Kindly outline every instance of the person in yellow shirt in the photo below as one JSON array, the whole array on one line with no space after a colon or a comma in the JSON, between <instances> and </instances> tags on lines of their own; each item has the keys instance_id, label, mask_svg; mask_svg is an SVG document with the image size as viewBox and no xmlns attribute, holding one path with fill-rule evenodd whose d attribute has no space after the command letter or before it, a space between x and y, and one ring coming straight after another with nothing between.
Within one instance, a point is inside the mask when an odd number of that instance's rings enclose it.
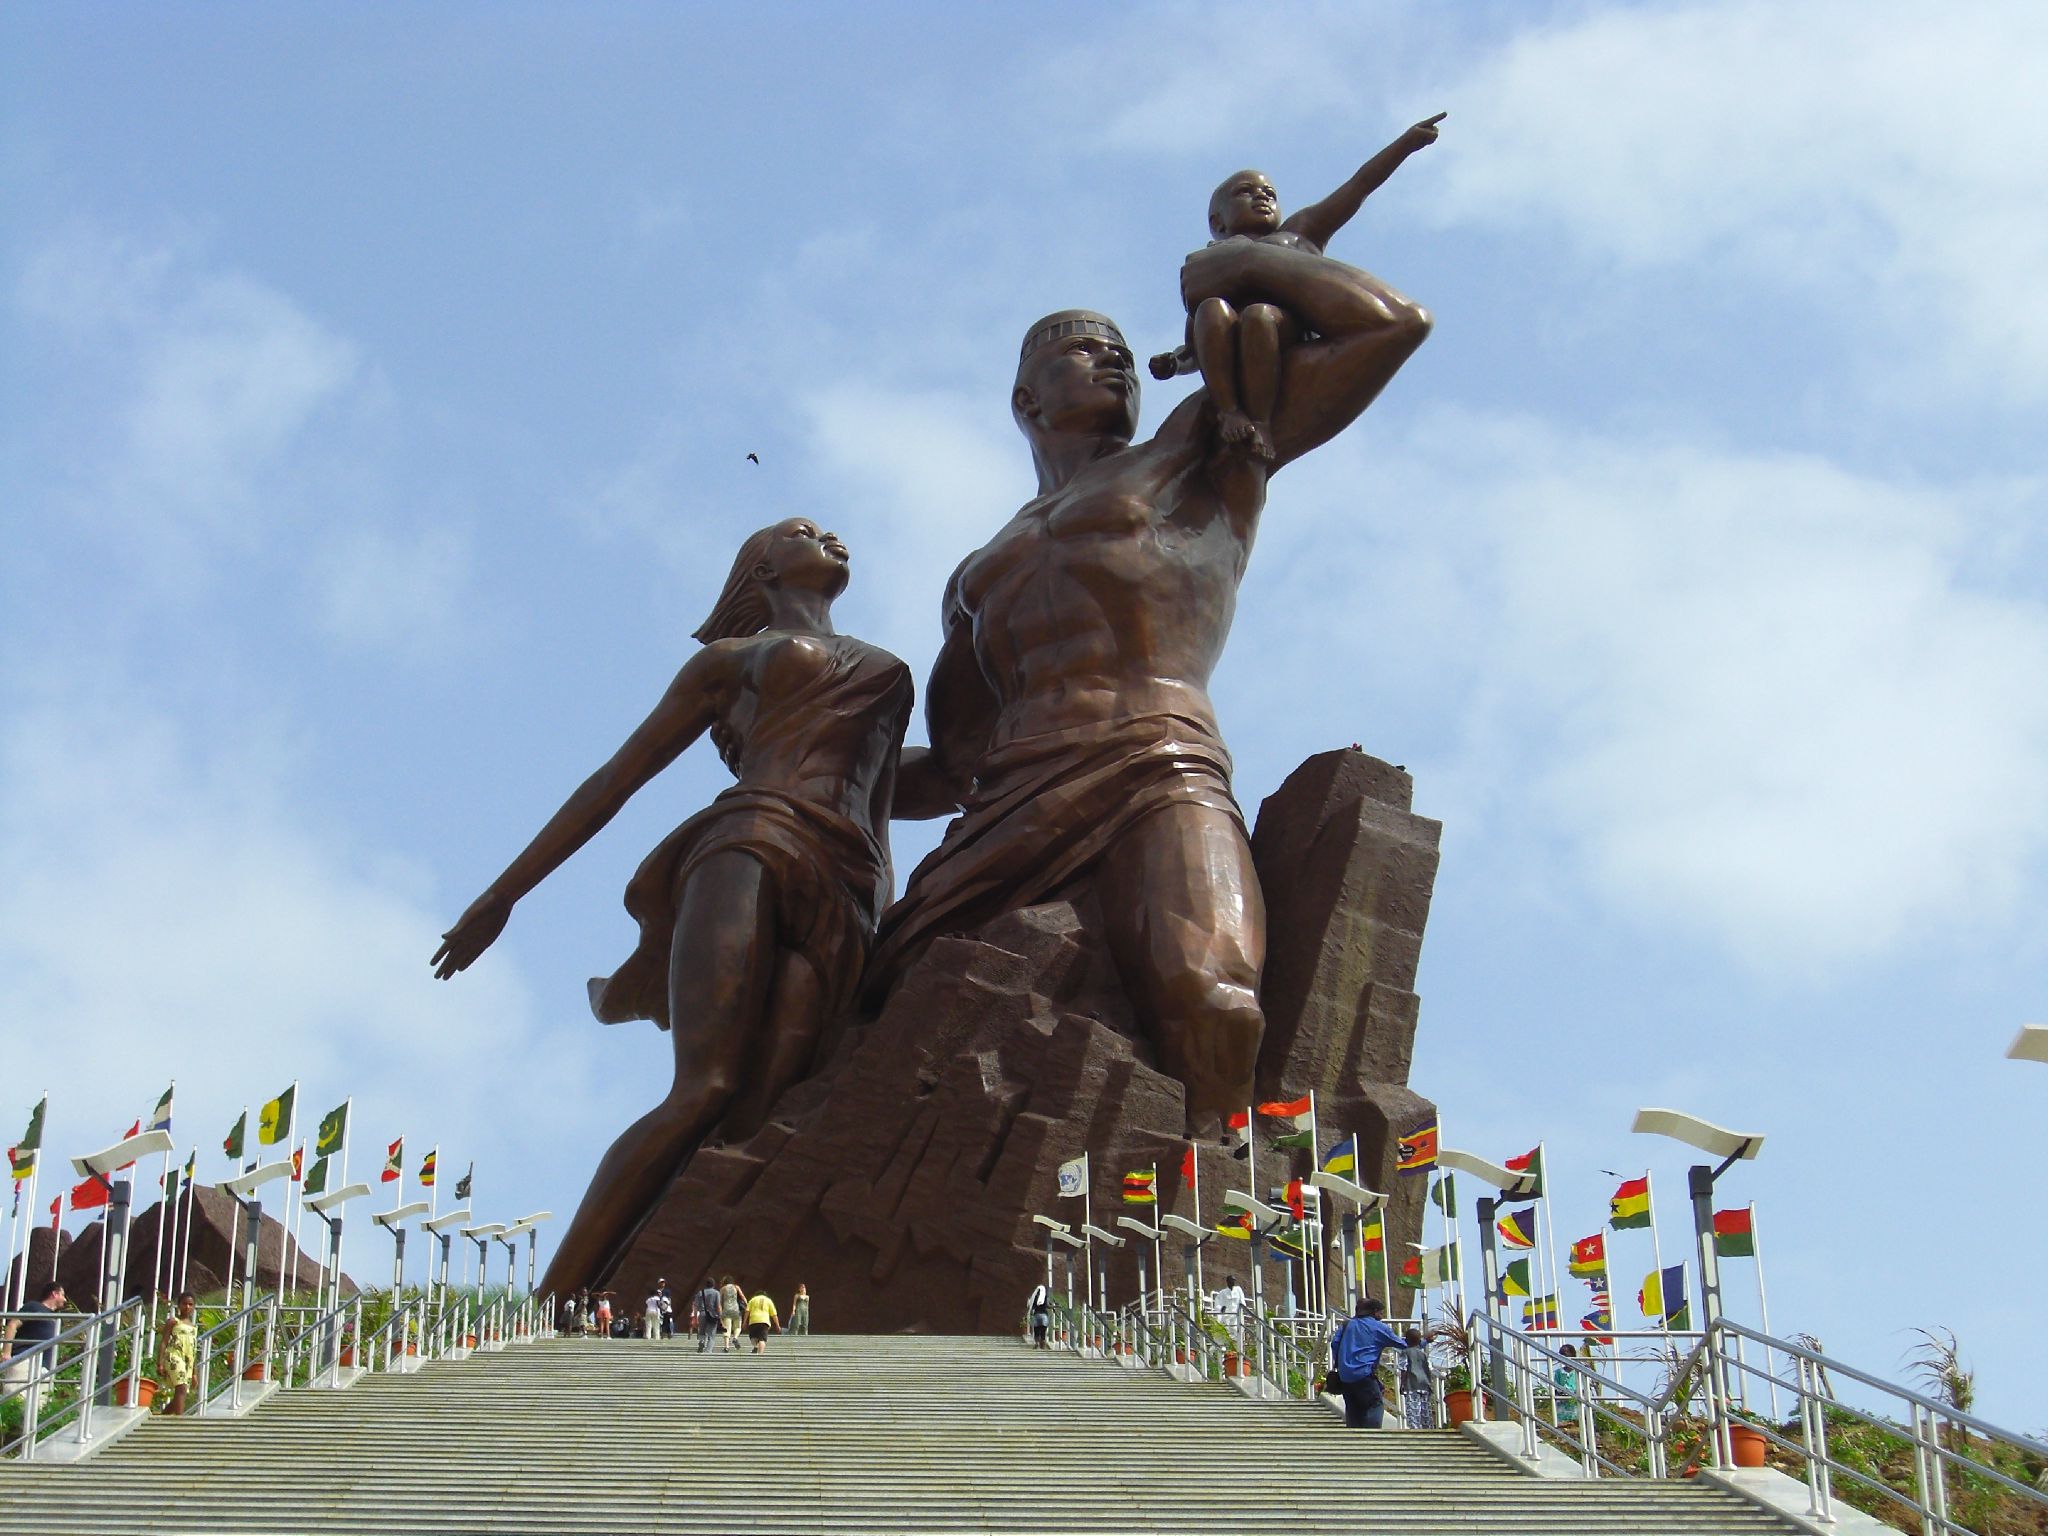
<instances>
[{"instance_id":1,"label":"person in yellow shirt","mask_svg":"<svg viewBox=\"0 0 2048 1536\"><path fill-rule=\"evenodd\" d=\"M777 1311L771 1297L764 1291L753 1296L746 1304L746 1319L748 1336L753 1342L752 1353L765 1353L767 1336L771 1330L779 1331Z\"/></svg>"}]
</instances>

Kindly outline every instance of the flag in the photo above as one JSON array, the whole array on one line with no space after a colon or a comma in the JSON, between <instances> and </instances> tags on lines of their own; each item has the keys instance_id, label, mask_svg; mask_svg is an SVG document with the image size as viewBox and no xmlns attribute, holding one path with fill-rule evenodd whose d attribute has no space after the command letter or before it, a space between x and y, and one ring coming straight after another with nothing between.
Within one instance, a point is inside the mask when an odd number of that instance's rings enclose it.
<instances>
[{"instance_id":1,"label":"flag","mask_svg":"<svg viewBox=\"0 0 2048 1536\"><path fill-rule=\"evenodd\" d=\"M1430 1193L1431 1200L1450 1222L1455 1222L1458 1216L1454 1176L1447 1172L1432 1185Z\"/></svg>"},{"instance_id":2,"label":"flag","mask_svg":"<svg viewBox=\"0 0 2048 1536\"><path fill-rule=\"evenodd\" d=\"M1233 1150L1233 1155L1241 1159L1246 1156L1251 1143L1251 1112L1247 1110L1229 1116L1226 1121L1227 1128L1237 1133L1237 1143Z\"/></svg>"},{"instance_id":3,"label":"flag","mask_svg":"<svg viewBox=\"0 0 2048 1536\"><path fill-rule=\"evenodd\" d=\"M108 1206L111 1198L111 1186L109 1181L98 1175L93 1175L74 1187L70 1192L69 1201L70 1209L76 1211Z\"/></svg>"},{"instance_id":4,"label":"flag","mask_svg":"<svg viewBox=\"0 0 2048 1536\"><path fill-rule=\"evenodd\" d=\"M1533 1188L1528 1192L1530 1197L1541 1199L1545 1193L1542 1148L1540 1144L1528 1153L1507 1160L1505 1166L1509 1171L1526 1174L1533 1183Z\"/></svg>"},{"instance_id":5,"label":"flag","mask_svg":"<svg viewBox=\"0 0 2048 1536\"><path fill-rule=\"evenodd\" d=\"M1533 1330L1557 1330L1559 1325L1558 1297L1554 1293L1525 1301L1522 1310L1523 1324L1525 1328Z\"/></svg>"},{"instance_id":6,"label":"flag","mask_svg":"<svg viewBox=\"0 0 2048 1536\"><path fill-rule=\"evenodd\" d=\"M436 1147L428 1152L421 1165L418 1176L418 1182L422 1188L431 1188L436 1184L438 1148Z\"/></svg>"},{"instance_id":7,"label":"flag","mask_svg":"<svg viewBox=\"0 0 2048 1536\"><path fill-rule=\"evenodd\" d=\"M33 1154L40 1149L47 1101L46 1097L39 1101L32 1112L28 1125L16 1145L16 1150L23 1153Z\"/></svg>"},{"instance_id":8,"label":"flag","mask_svg":"<svg viewBox=\"0 0 2048 1536\"><path fill-rule=\"evenodd\" d=\"M402 1180L403 1156L403 1138L401 1137L390 1144L387 1153L387 1160L380 1177L380 1182L393 1182Z\"/></svg>"},{"instance_id":9,"label":"flag","mask_svg":"<svg viewBox=\"0 0 2048 1536\"><path fill-rule=\"evenodd\" d=\"M185 1181L189 1185L195 1176L197 1155L195 1147L189 1155L187 1164L185 1165L184 1174Z\"/></svg>"},{"instance_id":10,"label":"flag","mask_svg":"<svg viewBox=\"0 0 2048 1536\"><path fill-rule=\"evenodd\" d=\"M346 1102L329 1112L320 1121L316 1136L314 1150L317 1157L325 1157L337 1154L341 1151L346 1139L346 1129L349 1106Z\"/></svg>"},{"instance_id":11,"label":"flag","mask_svg":"<svg viewBox=\"0 0 2048 1536\"><path fill-rule=\"evenodd\" d=\"M142 1127L142 1121L138 1119L123 1136L122 1141L132 1139L140 1134ZM119 1172L135 1166L135 1159L131 1159L127 1162L120 1165L113 1171Z\"/></svg>"},{"instance_id":12,"label":"flag","mask_svg":"<svg viewBox=\"0 0 2048 1536\"><path fill-rule=\"evenodd\" d=\"M263 1145L275 1145L288 1139L292 1130L293 1112L296 1089L295 1084L262 1107L259 1117L259 1142Z\"/></svg>"},{"instance_id":13,"label":"flag","mask_svg":"<svg viewBox=\"0 0 2048 1536\"><path fill-rule=\"evenodd\" d=\"M1501 1273L1501 1289L1503 1297L1512 1296L1531 1297L1530 1278L1531 1261L1525 1258L1516 1260L1506 1266Z\"/></svg>"},{"instance_id":14,"label":"flag","mask_svg":"<svg viewBox=\"0 0 2048 1536\"><path fill-rule=\"evenodd\" d=\"M1293 1120L1299 1122L1305 1122L1312 1112L1312 1096L1306 1096L1292 1101L1274 1101L1257 1104L1258 1113L1269 1118Z\"/></svg>"},{"instance_id":15,"label":"flag","mask_svg":"<svg viewBox=\"0 0 2048 1536\"><path fill-rule=\"evenodd\" d=\"M1295 1259L1305 1259L1307 1255L1303 1230L1298 1227L1285 1232L1273 1234L1270 1240L1272 1248L1283 1257Z\"/></svg>"},{"instance_id":16,"label":"flag","mask_svg":"<svg viewBox=\"0 0 2048 1536\"><path fill-rule=\"evenodd\" d=\"M1283 1192L1283 1200L1296 1222L1305 1220L1305 1196L1303 1192L1303 1181L1297 1177L1289 1181Z\"/></svg>"},{"instance_id":17,"label":"flag","mask_svg":"<svg viewBox=\"0 0 2048 1536\"><path fill-rule=\"evenodd\" d=\"M294 1148L291 1157L291 1171L290 1178L293 1183L302 1181L304 1147Z\"/></svg>"},{"instance_id":18,"label":"flag","mask_svg":"<svg viewBox=\"0 0 2048 1536\"><path fill-rule=\"evenodd\" d=\"M319 1156L305 1173L303 1192L304 1196L309 1198L322 1194L326 1191L329 1163L329 1157Z\"/></svg>"},{"instance_id":19,"label":"flag","mask_svg":"<svg viewBox=\"0 0 2048 1536\"><path fill-rule=\"evenodd\" d=\"M1633 1229L1652 1227L1650 1204L1649 1181L1646 1177L1622 1183L1610 1200L1610 1216L1608 1225L1616 1229Z\"/></svg>"},{"instance_id":20,"label":"flag","mask_svg":"<svg viewBox=\"0 0 2048 1536\"><path fill-rule=\"evenodd\" d=\"M1087 1155L1062 1163L1057 1170L1058 1194L1059 1198L1073 1198L1085 1196L1087 1189Z\"/></svg>"},{"instance_id":21,"label":"flag","mask_svg":"<svg viewBox=\"0 0 2048 1536\"><path fill-rule=\"evenodd\" d=\"M152 1131L162 1130L167 1132L171 1130L174 1084L164 1090L148 1122L148 1129Z\"/></svg>"},{"instance_id":22,"label":"flag","mask_svg":"<svg viewBox=\"0 0 2048 1536\"><path fill-rule=\"evenodd\" d=\"M1746 1207L1741 1209L1713 1212L1713 1223L1716 1255L1720 1257L1753 1257L1755 1252L1753 1232L1753 1209Z\"/></svg>"},{"instance_id":23,"label":"flag","mask_svg":"<svg viewBox=\"0 0 2048 1536\"><path fill-rule=\"evenodd\" d=\"M1614 1342L1611 1336L1612 1324L1611 1312L1603 1308L1593 1310L1579 1320L1579 1327L1592 1336L1590 1342L1609 1346Z\"/></svg>"},{"instance_id":24,"label":"flag","mask_svg":"<svg viewBox=\"0 0 2048 1536\"><path fill-rule=\"evenodd\" d=\"M62 1197L60 1196L52 1199L50 1210L51 1210L53 1231L59 1228L61 1221L61 1211Z\"/></svg>"},{"instance_id":25,"label":"flag","mask_svg":"<svg viewBox=\"0 0 2048 1536\"><path fill-rule=\"evenodd\" d=\"M1215 1228L1219 1235L1248 1241L1252 1234L1253 1218L1250 1211L1231 1203L1226 1199L1225 1209Z\"/></svg>"},{"instance_id":26,"label":"flag","mask_svg":"<svg viewBox=\"0 0 2048 1536\"><path fill-rule=\"evenodd\" d=\"M1125 1204L1156 1204L1157 1196L1154 1188L1156 1172L1149 1170L1127 1172L1123 1177L1122 1199Z\"/></svg>"},{"instance_id":27,"label":"flag","mask_svg":"<svg viewBox=\"0 0 2048 1536\"><path fill-rule=\"evenodd\" d=\"M1586 1278L1606 1275L1606 1259L1603 1233L1596 1234L1572 1242L1569 1255L1568 1270L1572 1276Z\"/></svg>"},{"instance_id":28,"label":"flag","mask_svg":"<svg viewBox=\"0 0 2048 1536\"><path fill-rule=\"evenodd\" d=\"M1196 1149L1191 1143L1184 1153L1181 1166L1181 1178L1185 1188L1192 1190L1196 1187Z\"/></svg>"},{"instance_id":29,"label":"flag","mask_svg":"<svg viewBox=\"0 0 2048 1536\"><path fill-rule=\"evenodd\" d=\"M1537 1233L1536 1207L1531 1206L1518 1210L1504 1213L1497 1222L1497 1230L1508 1247L1515 1249L1530 1249L1536 1245Z\"/></svg>"},{"instance_id":30,"label":"flag","mask_svg":"<svg viewBox=\"0 0 2048 1536\"><path fill-rule=\"evenodd\" d=\"M470 1199L474 1167L473 1161L469 1166L462 1179L457 1183L454 1193L456 1199L461 1200Z\"/></svg>"},{"instance_id":31,"label":"flag","mask_svg":"<svg viewBox=\"0 0 2048 1536\"><path fill-rule=\"evenodd\" d=\"M1426 1249L1405 1259L1395 1283L1413 1289L1449 1283L1458 1277L1459 1269L1458 1245L1454 1242L1440 1247Z\"/></svg>"},{"instance_id":32,"label":"flag","mask_svg":"<svg viewBox=\"0 0 2048 1536\"><path fill-rule=\"evenodd\" d=\"M1384 1207L1375 1206L1362 1219L1362 1248L1367 1254L1384 1252Z\"/></svg>"},{"instance_id":33,"label":"flag","mask_svg":"<svg viewBox=\"0 0 2048 1536\"><path fill-rule=\"evenodd\" d=\"M36 1169L36 1153L32 1150L17 1146L10 1148L8 1154L11 1176L17 1182L27 1179Z\"/></svg>"},{"instance_id":34,"label":"flag","mask_svg":"<svg viewBox=\"0 0 2048 1536\"><path fill-rule=\"evenodd\" d=\"M1302 1150L1312 1151L1314 1147L1314 1131L1305 1127L1269 1138L1269 1147L1275 1151Z\"/></svg>"},{"instance_id":35,"label":"flag","mask_svg":"<svg viewBox=\"0 0 2048 1536\"><path fill-rule=\"evenodd\" d=\"M1643 1316L1648 1320L1666 1323L1670 1326L1683 1327L1675 1318L1685 1313L1686 1305L1684 1265L1666 1266L1661 1272L1654 1270L1649 1273L1637 1295L1638 1304Z\"/></svg>"},{"instance_id":36,"label":"flag","mask_svg":"<svg viewBox=\"0 0 2048 1536\"><path fill-rule=\"evenodd\" d=\"M1424 1172L1435 1166L1438 1146L1438 1122L1431 1122L1398 1140L1396 1171L1403 1174Z\"/></svg>"},{"instance_id":37,"label":"flag","mask_svg":"<svg viewBox=\"0 0 2048 1536\"><path fill-rule=\"evenodd\" d=\"M233 1160L239 1160L244 1156L246 1133L247 1111L245 1110L238 1118L223 1142L223 1149L226 1156Z\"/></svg>"},{"instance_id":38,"label":"flag","mask_svg":"<svg viewBox=\"0 0 2048 1536\"><path fill-rule=\"evenodd\" d=\"M1321 1166L1322 1171L1333 1174L1348 1174L1356 1177L1357 1161L1357 1138L1356 1133L1334 1145L1324 1157Z\"/></svg>"}]
</instances>

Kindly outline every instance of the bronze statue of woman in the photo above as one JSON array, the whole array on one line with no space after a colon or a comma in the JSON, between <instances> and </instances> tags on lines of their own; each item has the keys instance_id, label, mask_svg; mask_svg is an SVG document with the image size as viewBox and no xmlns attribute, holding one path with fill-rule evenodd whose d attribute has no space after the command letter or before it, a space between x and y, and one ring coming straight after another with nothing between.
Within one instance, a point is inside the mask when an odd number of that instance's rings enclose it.
<instances>
[{"instance_id":1,"label":"bronze statue of woman","mask_svg":"<svg viewBox=\"0 0 2048 1536\"><path fill-rule=\"evenodd\" d=\"M640 945L612 976L590 982L592 1011L605 1023L650 1018L673 1034L676 1076L664 1101L625 1131L607 1152L549 1267L542 1290L559 1295L602 1279L691 1152L716 1128L738 1137L757 1127L778 1095L808 1069L823 1026L854 996L892 880L886 831L914 685L906 665L891 654L832 630L829 606L847 585L848 553L835 535L796 517L757 532L744 543L713 611L694 636L703 643L650 715L448 931L432 962L442 980L469 966L502 932L514 904L601 829L636 792L707 731L739 782L662 841L628 883L625 904L640 926Z\"/></svg>"}]
</instances>

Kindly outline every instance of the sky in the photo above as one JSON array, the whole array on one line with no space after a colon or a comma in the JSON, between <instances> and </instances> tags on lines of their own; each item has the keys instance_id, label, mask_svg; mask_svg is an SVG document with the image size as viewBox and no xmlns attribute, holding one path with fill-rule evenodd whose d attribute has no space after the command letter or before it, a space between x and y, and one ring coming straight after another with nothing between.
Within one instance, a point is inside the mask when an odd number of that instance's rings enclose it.
<instances>
[{"instance_id":1,"label":"sky","mask_svg":"<svg viewBox=\"0 0 2048 1536\"><path fill-rule=\"evenodd\" d=\"M1925 1326L1955 1329L1990 1417L2038 1431L2048 1071L2003 1057L2020 1023L2048 1018L2048 527L2040 421L2048 401L2048 11L2027 2L1659 4L943 6L6 6L0 18L0 1136L49 1088L49 1144L64 1156L109 1143L176 1077L176 1133L214 1177L234 1114L298 1080L309 1116L353 1095L355 1175L394 1137L475 1170L482 1219L573 1209L601 1150L667 1086L667 1039L590 1020L583 988L631 950L622 887L642 853L725 782L700 746L520 906L499 945L451 984L430 979L437 937L661 695L747 531L790 514L819 518L853 550L839 626L929 667L944 576L1034 490L1006 404L1018 337L1039 314L1077 304L1114 314L1142 356L1179 339L1178 262L1204 240L1208 191L1242 164L1270 172L1288 209L1324 194L1410 122L1443 110L1442 142L1410 161L1331 245L1430 308L1436 332L1359 423L1275 480L1214 695L1249 811L1305 756L1353 742L1414 772L1417 811L1444 822L1413 1082L1442 1106L1445 1141L1498 1158L1547 1143L1560 1239L1597 1229L1614 1177L1654 1169L1667 1251L1681 1228L1684 1150L1628 1134L1635 1107L1667 1104L1768 1137L1721 1189L1758 1209L1774 1325L1891 1375ZM1612 1239L1622 1316L1648 1245ZM1193 384L1146 385L1144 431ZM905 823L894 846L907 869L938 829Z\"/></svg>"}]
</instances>

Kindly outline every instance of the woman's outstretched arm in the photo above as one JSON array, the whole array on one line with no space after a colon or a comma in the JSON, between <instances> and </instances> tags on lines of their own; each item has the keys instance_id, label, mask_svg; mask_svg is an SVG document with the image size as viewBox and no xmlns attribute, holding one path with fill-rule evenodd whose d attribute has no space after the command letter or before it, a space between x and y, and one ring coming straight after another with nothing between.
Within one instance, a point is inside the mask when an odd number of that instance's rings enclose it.
<instances>
[{"instance_id":1,"label":"woman's outstretched arm","mask_svg":"<svg viewBox=\"0 0 2048 1536\"><path fill-rule=\"evenodd\" d=\"M526 847L446 933L431 962L439 979L446 979L469 966L502 932L513 906L603 828L639 789L666 767L709 727L731 690L738 673L737 647L725 641L705 647L684 666L659 703L604 765L583 782Z\"/></svg>"}]
</instances>

